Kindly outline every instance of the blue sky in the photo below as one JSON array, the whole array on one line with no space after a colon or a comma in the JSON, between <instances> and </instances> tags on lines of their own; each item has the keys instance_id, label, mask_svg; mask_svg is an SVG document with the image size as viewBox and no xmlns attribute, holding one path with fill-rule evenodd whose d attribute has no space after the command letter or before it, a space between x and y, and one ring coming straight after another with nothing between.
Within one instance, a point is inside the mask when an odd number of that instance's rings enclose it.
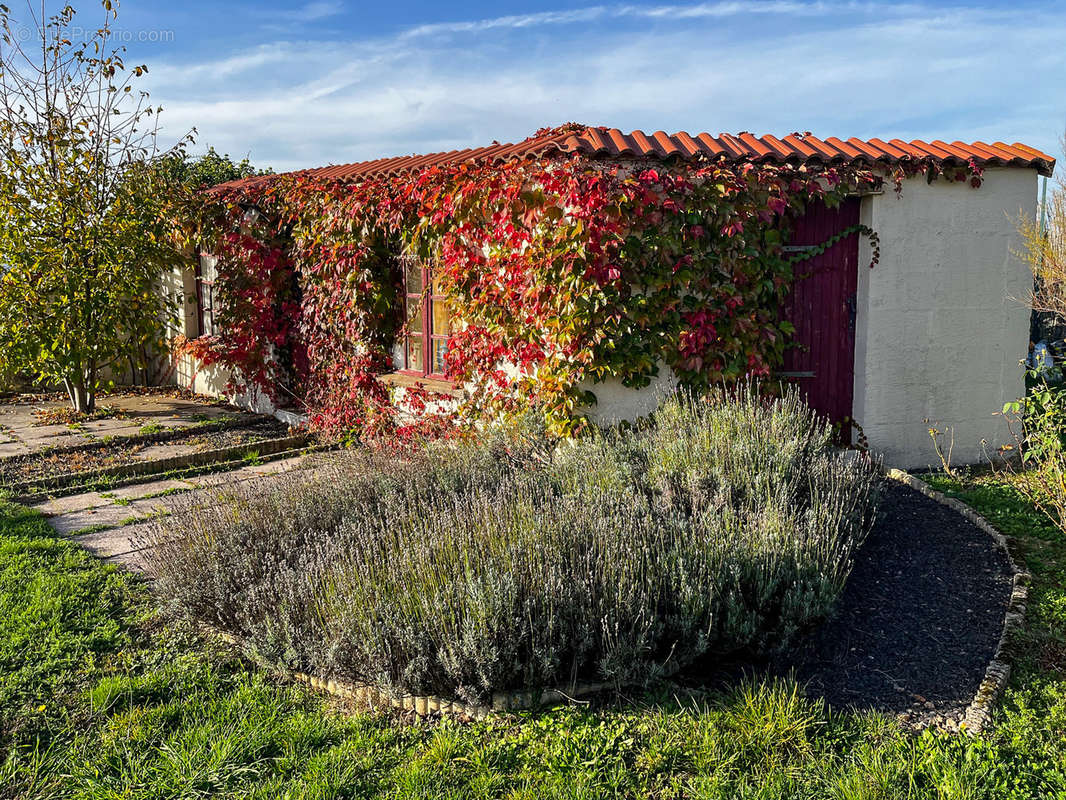
<instances>
[{"instance_id":1,"label":"blue sky","mask_svg":"<svg viewBox=\"0 0 1066 800\"><path fill-rule=\"evenodd\" d=\"M517 140L543 126L572 121L654 131L786 133L809 130L818 135L1022 141L1061 157L1059 140L1066 127L1066 13L1059 2L970 2L884 3L783 0L740 2L521 3L508 1L398 2L339 0L232 2L123 0L117 22L132 59L149 63L152 100L162 105L165 131L173 137L195 125L200 148L207 145L279 170ZM86 26L98 18L97 2L77 2Z\"/></svg>"}]
</instances>

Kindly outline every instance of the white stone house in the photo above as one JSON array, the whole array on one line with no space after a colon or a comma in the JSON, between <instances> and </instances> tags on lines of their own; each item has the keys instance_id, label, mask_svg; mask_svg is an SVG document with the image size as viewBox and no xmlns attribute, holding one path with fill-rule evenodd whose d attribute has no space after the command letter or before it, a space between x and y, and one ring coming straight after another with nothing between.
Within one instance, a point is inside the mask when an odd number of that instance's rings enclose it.
<instances>
[{"instance_id":1,"label":"white stone house","mask_svg":"<svg viewBox=\"0 0 1066 800\"><path fill-rule=\"evenodd\" d=\"M1024 392L1022 361L1029 346L1031 274L1015 254L1020 244L1016 231L1018 217L1036 213L1038 176L1052 173L1054 159L1022 144L820 138L795 134L787 137L629 133L603 128L588 128L521 143L320 168L308 172L351 181L446 163L542 156L547 152L582 153L593 159L665 159L707 156L766 161L831 164L860 161L890 170L902 160L925 161L940 166L975 165L984 172L981 186L920 176L904 180L898 193L889 182L883 191L856 196L835 218L811 221L811 245L825 239L825 231L852 221L865 224L880 236L880 262L870 270L870 241L856 235L818 257L832 260L833 279L797 289L791 314L803 345L785 365L784 376L797 381L816 406L835 419L851 418L887 464L911 469L937 463L928 432L931 423L953 438L956 463L976 462L1007 438L1000 408ZM599 400L589 416L604 423L646 414L672 378L664 373L655 386L635 391L610 380L589 386ZM184 335L191 337L212 332L212 259L206 257L179 279L185 296ZM229 378L223 369L203 370L185 357L177 362L176 380L197 392L221 393ZM431 365L409 370L402 347L397 354L397 382L414 381L434 387L440 382ZM831 310L814 324L807 311L815 307Z\"/></svg>"}]
</instances>

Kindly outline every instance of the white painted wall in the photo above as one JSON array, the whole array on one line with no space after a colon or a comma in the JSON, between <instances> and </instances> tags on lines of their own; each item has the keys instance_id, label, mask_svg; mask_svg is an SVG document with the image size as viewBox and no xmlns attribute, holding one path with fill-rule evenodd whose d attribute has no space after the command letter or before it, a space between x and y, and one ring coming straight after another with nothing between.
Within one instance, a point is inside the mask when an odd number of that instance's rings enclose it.
<instances>
[{"instance_id":1,"label":"white painted wall","mask_svg":"<svg viewBox=\"0 0 1066 800\"><path fill-rule=\"evenodd\" d=\"M220 366L202 367L197 360L188 355L174 356L175 379L178 385L197 393L219 397L225 396L225 388L231 376L230 371ZM186 265L179 273L175 272L171 279L172 283L181 285L184 300L182 318L183 328L180 332L189 339L200 336L199 305L195 271L192 265ZM201 265L210 262L210 256L202 255Z\"/></svg>"},{"instance_id":2,"label":"white painted wall","mask_svg":"<svg viewBox=\"0 0 1066 800\"><path fill-rule=\"evenodd\" d=\"M881 263L869 270L869 247L865 239L860 247L857 305L854 395L854 417L863 428L873 449L883 454L886 464L906 468L938 465L925 420L954 434L954 461L959 464L983 461L982 440L987 440L990 453L1007 439L1007 430L999 413L1004 403L1023 394L1023 374L1018 363L1027 353L1030 313L1024 302L1032 283L1027 267L1011 254L1021 246L1014 227L1018 214L1035 212L1037 174L1033 169L987 169L981 188L940 180L928 185L923 177L906 180L899 196L889 186L883 194L863 198L862 221L879 233L881 245Z\"/></svg>"},{"instance_id":3,"label":"white painted wall","mask_svg":"<svg viewBox=\"0 0 1066 800\"><path fill-rule=\"evenodd\" d=\"M175 357L177 384L197 393L219 397L225 396L225 388L231 377L231 373L227 368L217 365L204 367L198 360L189 355L181 355Z\"/></svg>"},{"instance_id":4,"label":"white painted wall","mask_svg":"<svg viewBox=\"0 0 1066 800\"><path fill-rule=\"evenodd\" d=\"M624 386L621 380L612 378L599 382L586 381L580 384L580 389L594 393L597 401L594 405L581 409L596 425L612 425L621 422L632 422L653 412L663 397L677 387L678 381L672 369L660 361L658 373L647 387L636 389Z\"/></svg>"}]
</instances>

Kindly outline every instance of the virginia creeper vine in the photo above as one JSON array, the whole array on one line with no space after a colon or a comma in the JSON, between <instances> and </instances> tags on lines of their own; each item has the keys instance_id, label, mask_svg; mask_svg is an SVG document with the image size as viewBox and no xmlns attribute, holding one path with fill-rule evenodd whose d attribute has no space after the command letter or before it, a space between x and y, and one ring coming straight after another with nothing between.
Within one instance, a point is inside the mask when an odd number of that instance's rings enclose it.
<instances>
[{"instance_id":1,"label":"virginia creeper vine","mask_svg":"<svg viewBox=\"0 0 1066 800\"><path fill-rule=\"evenodd\" d=\"M587 423L581 410L595 401L596 382L613 377L632 387L646 386L661 369L671 368L683 385L698 388L751 375L767 375L781 363L793 329L779 314L802 259L784 252L793 222L812 201L835 206L850 194L879 188L886 174L867 165L813 166L703 160L678 162L600 161L560 154L507 163L439 165L417 173L342 183L296 174L271 177L239 190L223 187L205 195L191 212L185 230L219 258L219 336L181 343L203 363L220 363L235 369L236 381L274 393L279 381L294 387L318 429L352 431L368 438L450 430L453 423L499 417L536 407L558 434L577 434ZM389 390L376 376L390 370L390 349L402 331L400 253L412 253L431 262L456 321L448 346L446 376L466 390L459 403L439 403L430 391L406 391L406 414L390 401ZM887 173L898 188L907 176L948 172L948 178L980 184L980 168L948 169L915 160ZM874 262L879 253L874 232L859 225L822 244L811 256L853 232L872 236Z\"/></svg>"}]
</instances>

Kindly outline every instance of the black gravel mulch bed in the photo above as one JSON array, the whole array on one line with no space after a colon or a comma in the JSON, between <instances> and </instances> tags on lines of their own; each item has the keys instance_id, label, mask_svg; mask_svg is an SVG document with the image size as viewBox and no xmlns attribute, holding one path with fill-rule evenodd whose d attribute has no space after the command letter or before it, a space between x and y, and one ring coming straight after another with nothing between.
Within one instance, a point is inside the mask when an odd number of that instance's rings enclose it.
<instances>
[{"instance_id":1,"label":"black gravel mulch bed","mask_svg":"<svg viewBox=\"0 0 1066 800\"><path fill-rule=\"evenodd\" d=\"M787 665L813 696L824 697L832 707L852 707L905 715L912 723L938 716L958 720L975 695L998 645L1013 580L1008 560L989 535L951 509L902 484L886 480L878 520L856 557L853 571L832 616L798 644Z\"/></svg>"},{"instance_id":2,"label":"black gravel mulch bed","mask_svg":"<svg viewBox=\"0 0 1066 800\"><path fill-rule=\"evenodd\" d=\"M974 697L999 642L1012 586L1011 565L989 535L953 510L894 480L885 480L878 519L865 543L856 554L853 571L842 595L829 618L771 664L743 664L697 678L702 684L720 686L735 683L740 673L767 673L795 677L813 698L824 698L831 708L879 711L918 727L957 723Z\"/></svg>"}]
</instances>

